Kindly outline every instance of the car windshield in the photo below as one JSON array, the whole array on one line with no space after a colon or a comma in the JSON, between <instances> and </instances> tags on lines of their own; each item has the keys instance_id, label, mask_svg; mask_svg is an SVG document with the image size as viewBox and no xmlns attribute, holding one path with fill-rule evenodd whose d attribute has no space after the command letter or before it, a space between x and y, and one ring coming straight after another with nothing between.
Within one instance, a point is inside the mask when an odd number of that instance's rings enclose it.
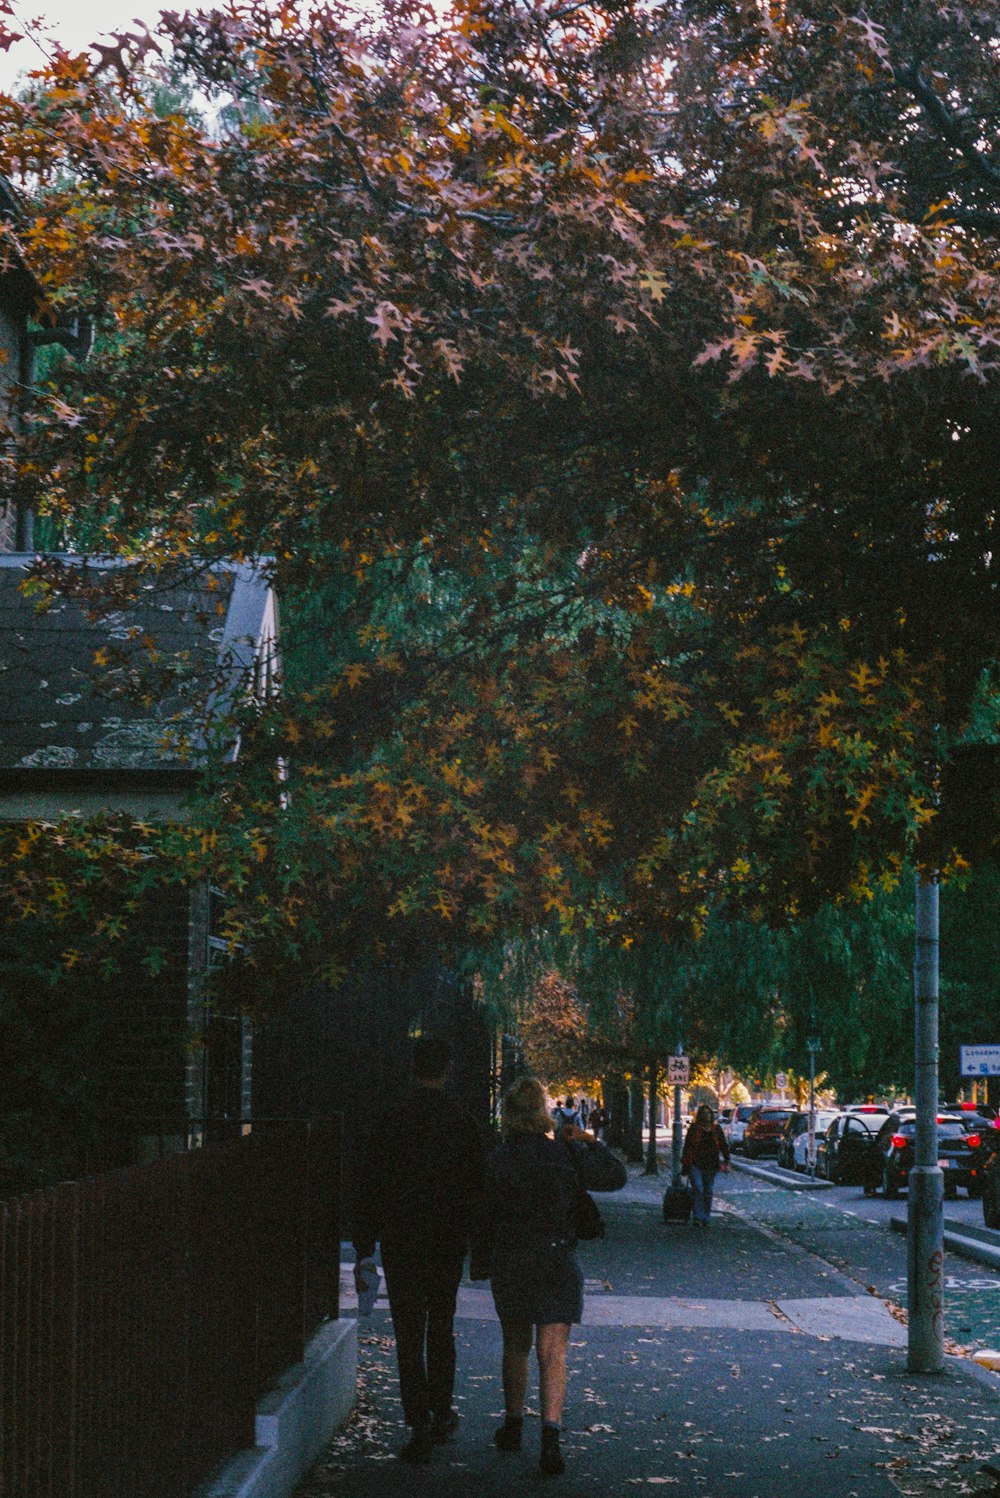
<instances>
[{"instance_id":1,"label":"car windshield","mask_svg":"<svg viewBox=\"0 0 1000 1498\"><path fill-rule=\"evenodd\" d=\"M780 1110L764 1109L759 1116L761 1122L780 1122L787 1121L792 1115L791 1111L787 1110Z\"/></svg>"},{"instance_id":2,"label":"car windshield","mask_svg":"<svg viewBox=\"0 0 1000 1498\"><path fill-rule=\"evenodd\" d=\"M738 1121L744 1122L748 1121L753 1111L753 1106L743 1106L738 1109L736 1117Z\"/></svg>"},{"instance_id":3,"label":"car windshield","mask_svg":"<svg viewBox=\"0 0 1000 1498\"><path fill-rule=\"evenodd\" d=\"M968 1131L963 1120L958 1119L938 1120L937 1131L938 1138L963 1138ZM908 1138L914 1137L916 1130L915 1120L909 1119L902 1121L898 1131Z\"/></svg>"}]
</instances>

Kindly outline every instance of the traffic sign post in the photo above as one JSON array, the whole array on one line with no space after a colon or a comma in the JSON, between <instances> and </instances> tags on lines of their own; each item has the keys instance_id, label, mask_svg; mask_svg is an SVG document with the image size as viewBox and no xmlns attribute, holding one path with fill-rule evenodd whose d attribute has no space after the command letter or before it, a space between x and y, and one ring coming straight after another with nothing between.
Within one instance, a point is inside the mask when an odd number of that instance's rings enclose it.
<instances>
[{"instance_id":1,"label":"traffic sign post","mask_svg":"<svg viewBox=\"0 0 1000 1498\"><path fill-rule=\"evenodd\" d=\"M908 1259L908 1321L907 1325L908 1369L914 1373L941 1373L945 1365L942 1294L943 1236L943 1173L938 1163L937 1133L939 1008L939 890L936 874L916 874L914 991L915 1005L915 1121L914 1162L907 1177Z\"/></svg>"},{"instance_id":2,"label":"traffic sign post","mask_svg":"<svg viewBox=\"0 0 1000 1498\"><path fill-rule=\"evenodd\" d=\"M811 1178L815 1176L816 1147L815 1128L815 1059L821 1048L821 1041L819 1036L811 1035L807 1038L806 1045L809 1054L810 1076L809 1113L807 1155L808 1174Z\"/></svg>"}]
</instances>

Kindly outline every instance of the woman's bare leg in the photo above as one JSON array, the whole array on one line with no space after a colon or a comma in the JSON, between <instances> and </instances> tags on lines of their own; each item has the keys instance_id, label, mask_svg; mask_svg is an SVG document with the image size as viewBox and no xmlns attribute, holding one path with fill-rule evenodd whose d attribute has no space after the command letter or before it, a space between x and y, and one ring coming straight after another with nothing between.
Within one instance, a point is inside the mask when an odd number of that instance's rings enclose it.
<instances>
[{"instance_id":1,"label":"woman's bare leg","mask_svg":"<svg viewBox=\"0 0 1000 1498\"><path fill-rule=\"evenodd\" d=\"M560 1424L565 1399L567 1376L566 1367L567 1353L571 1327L567 1324L552 1323L538 1326L536 1332L536 1346L540 1372L540 1395L542 1422L555 1426Z\"/></svg>"},{"instance_id":2,"label":"woman's bare leg","mask_svg":"<svg viewBox=\"0 0 1000 1498\"><path fill-rule=\"evenodd\" d=\"M532 1341L532 1325L528 1322L503 1322L502 1326L503 1344L502 1369L505 1409L508 1418L520 1420L523 1416L528 1372L528 1362Z\"/></svg>"}]
</instances>

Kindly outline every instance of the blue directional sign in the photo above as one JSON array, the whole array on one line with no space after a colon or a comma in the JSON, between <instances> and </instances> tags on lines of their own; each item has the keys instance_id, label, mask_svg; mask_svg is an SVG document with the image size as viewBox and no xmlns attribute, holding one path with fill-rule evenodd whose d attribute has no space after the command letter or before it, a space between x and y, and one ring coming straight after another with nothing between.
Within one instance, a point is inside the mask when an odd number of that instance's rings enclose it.
<instances>
[{"instance_id":1,"label":"blue directional sign","mask_svg":"<svg viewBox=\"0 0 1000 1498\"><path fill-rule=\"evenodd\" d=\"M960 1069L963 1076L1000 1076L1000 1044L989 1045L964 1046L960 1047L961 1065Z\"/></svg>"}]
</instances>

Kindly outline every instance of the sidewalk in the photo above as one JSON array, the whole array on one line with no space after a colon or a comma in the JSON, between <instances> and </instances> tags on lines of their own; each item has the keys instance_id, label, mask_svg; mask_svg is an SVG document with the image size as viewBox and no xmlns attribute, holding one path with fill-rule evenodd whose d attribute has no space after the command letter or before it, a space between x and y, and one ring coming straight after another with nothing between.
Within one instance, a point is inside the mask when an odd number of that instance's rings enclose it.
<instances>
[{"instance_id":1,"label":"sidewalk","mask_svg":"<svg viewBox=\"0 0 1000 1498\"><path fill-rule=\"evenodd\" d=\"M585 1324L573 1332L564 1431L567 1475L546 1482L537 1474L537 1393L530 1397L524 1453L503 1457L492 1447L492 1431L502 1416L499 1333L487 1287L463 1284L456 1323L459 1363L456 1403L463 1418L456 1444L436 1449L433 1467L413 1470L394 1456L405 1436L398 1403L390 1320L383 1301L361 1332L362 1379L357 1412L300 1491L297 1498L468 1498L498 1498L525 1484L578 1498L606 1497L653 1484L708 1498L921 1498L929 1494L994 1493L997 1485L979 1471L1000 1449L1000 1381L950 1361L948 1375L926 1379L905 1374L905 1331L881 1302L808 1252L755 1225L739 1208L739 1187L732 1177L722 1185L718 1213L708 1231L663 1225L659 1205L665 1181L633 1175L624 1191L601 1199L608 1236L579 1250L587 1283Z\"/></svg>"}]
</instances>

